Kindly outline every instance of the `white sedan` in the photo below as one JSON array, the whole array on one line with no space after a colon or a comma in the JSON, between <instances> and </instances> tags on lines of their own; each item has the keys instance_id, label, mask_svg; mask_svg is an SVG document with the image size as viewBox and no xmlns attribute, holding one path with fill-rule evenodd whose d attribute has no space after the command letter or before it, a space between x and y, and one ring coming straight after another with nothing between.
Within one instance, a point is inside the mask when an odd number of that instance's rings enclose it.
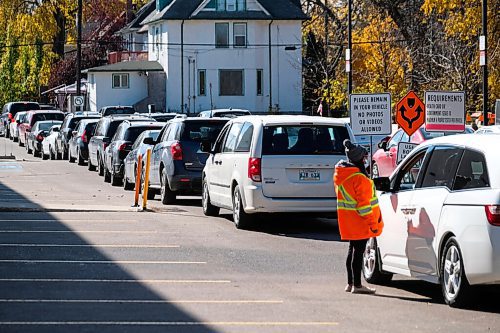
<instances>
[{"instance_id":1,"label":"white sedan","mask_svg":"<svg viewBox=\"0 0 500 333\"><path fill-rule=\"evenodd\" d=\"M49 133L44 139L42 142L42 159L46 159L50 157L50 159L55 160L57 157L55 147L55 142L57 137L60 130L60 125L55 125L50 128Z\"/></svg>"},{"instance_id":2,"label":"white sedan","mask_svg":"<svg viewBox=\"0 0 500 333\"><path fill-rule=\"evenodd\" d=\"M484 284L500 284L500 171L500 155L498 151L500 136L467 134L441 137L424 142L407 156L389 178L383 177L374 179L379 193L379 203L385 225L382 235L369 241L365 252L363 272L366 280L371 283L388 282L394 273L410 276L441 285L445 302L452 306L460 306L466 303L472 286Z\"/></svg>"},{"instance_id":3,"label":"white sedan","mask_svg":"<svg viewBox=\"0 0 500 333\"><path fill-rule=\"evenodd\" d=\"M491 125L489 126L484 126L478 129L475 133L476 134L500 134L500 125Z\"/></svg>"}]
</instances>

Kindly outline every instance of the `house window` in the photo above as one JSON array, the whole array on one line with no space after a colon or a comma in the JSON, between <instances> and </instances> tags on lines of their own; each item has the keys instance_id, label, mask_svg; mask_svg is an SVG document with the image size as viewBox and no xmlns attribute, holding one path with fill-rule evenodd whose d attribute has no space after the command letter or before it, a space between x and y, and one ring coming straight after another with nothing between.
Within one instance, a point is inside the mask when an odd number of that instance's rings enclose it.
<instances>
[{"instance_id":1,"label":"house window","mask_svg":"<svg viewBox=\"0 0 500 333\"><path fill-rule=\"evenodd\" d=\"M216 48L228 48L229 46L229 24L227 23L216 23L215 26L215 32Z\"/></svg>"},{"instance_id":2,"label":"house window","mask_svg":"<svg viewBox=\"0 0 500 333\"><path fill-rule=\"evenodd\" d=\"M89 80L88 80L90 84L95 84L95 75L93 74L89 74Z\"/></svg>"},{"instance_id":3,"label":"house window","mask_svg":"<svg viewBox=\"0 0 500 333\"><path fill-rule=\"evenodd\" d=\"M129 87L129 74L112 74L112 88L115 89L128 89Z\"/></svg>"},{"instance_id":4,"label":"house window","mask_svg":"<svg viewBox=\"0 0 500 333\"><path fill-rule=\"evenodd\" d=\"M243 84L244 74L243 70L219 70L219 96L243 96L244 87Z\"/></svg>"},{"instance_id":5,"label":"house window","mask_svg":"<svg viewBox=\"0 0 500 333\"><path fill-rule=\"evenodd\" d=\"M246 23L234 23L233 28L233 39L234 37L233 43L234 47L246 47L246 43L247 27Z\"/></svg>"},{"instance_id":6,"label":"house window","mask_svg":"<svg viewBox=\"0 0 500 333\"><path fill-rule=\"evenodd\" d=\"M256 86L257 95L259 96L263 95L263 70L261 69L257 69L256 73L256 77L257 81L256 80L257 88Z\"/></svg>"},{"instance_id":7,"label":"house window","mask_svg":"<svg viewBox=\"0 0 500 333\"><path fill-rule=\"evenodd\" d=\"M206 94L206 70L198 70L198 95L201 96L205 96Z\"/></svg>"},{"instance_id":8,"label":"house window","mask_svg":"<svg viewBox=\"0 0 500 333\"><path fill-rule=\"evenodd\" d=\"M245 11L246 9L246 0L211 0L207 5L205 8L216 8L217 11Z\"/></svg>"}]
</instances>

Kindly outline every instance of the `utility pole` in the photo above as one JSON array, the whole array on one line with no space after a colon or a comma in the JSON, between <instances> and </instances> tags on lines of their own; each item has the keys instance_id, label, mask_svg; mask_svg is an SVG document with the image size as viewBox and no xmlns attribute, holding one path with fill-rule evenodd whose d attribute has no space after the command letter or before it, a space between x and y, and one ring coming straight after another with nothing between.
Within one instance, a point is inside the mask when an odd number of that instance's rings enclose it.
<instances>
[{"instance_id":1,"label":"utility pole","mask_svg":"<svg viewBox=\"0 0 500 333\"><path fill-rule=\"evenodd\" d=\"M482 0L482 36L480 36L480 64L483 68L483 125L488 125L489 121L488 116L488 76L487 45L487 0Z\"/></svg>"},{"instance_id":2,"label":"utility pole","mask_svg":"<svg viewBox=\"0 0 500 333\"><path fill-rule=\"evenodd\" d=\"M81 51L82 29L82 0L78 0L77 19L77 44L76 67L76 94L77 96L81 96Z\"/></svg>"},{"instance_id":3,"label":"utility pole","mask_svg":"<svg viewBox=\"0 0 500 333\"><path fill-rule=\"evenodd\" d=\"M326 73L325 77L326 81L326 91L327 89L326 98L326 102L324 103L326 107L326 116L329 117L330 115L330 99L329 101L330 93L329 70L329 42L328 29L329 31L328 18L327 12L325 9L324 16L324 31L325 37L324 35L325 41L325 67ZM328 2L329 1L325 0L325 6L328 6Z\"/></svg>"},{"instance_id":4,"label":"utility pole","mask_svg":"<svg viewBox=\"0 0 500 333\"><path fill-rule=\"evenodd\" d=\"M352 76L351 63L352 41L352 0L348 0L348 46L346 52L346 70L348 74L348 94L350 95L352 92Z\"/></svg>"}]
</instances>

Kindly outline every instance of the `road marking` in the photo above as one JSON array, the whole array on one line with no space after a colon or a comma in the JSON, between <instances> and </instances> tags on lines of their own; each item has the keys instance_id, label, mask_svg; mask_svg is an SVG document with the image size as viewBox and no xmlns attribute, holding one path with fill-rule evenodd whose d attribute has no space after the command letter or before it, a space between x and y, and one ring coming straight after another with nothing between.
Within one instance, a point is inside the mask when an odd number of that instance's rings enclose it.
<instances>
[{"instance_id":1,"label":"road marking","mask_svg":"<svg viewBox=\"0 0 500 333\"><path fill-rule=\"evenodd\" d=\"M4 322L0 322L0 325L116 325L139 326L143 325L146 326L218 326L337 326L339 322L261 322L257 321L249 322L228 322L206 321L202 321L198 322L194 321L137 321L138 322L130 321L82 321L60 322L53 321L51 322L10 322L6 321Z\"/></svg>"},{"instance_id":2,"label":"road marking","mask_svg":"<svg viewBox=\"0 0 500 333\"><path fill-rule=\"evenodd\" d=\"M103 248L180 248L180 245L127 245L99 244L44 244L0 244L0 247L80 247Z\"/></svg>"},{"instance_id":3,"label":"road marking","mask_svg":"<svg viewBox=\"0 0 500 333\"><path fill-rule=\"evenodd\" d=\"M0 233L73 233L71 234L78 233L113 233L136 234L175 234L179 232L169 231L171 232L161 231L134 231L112 230L0 230Z\"/></svg>"},{"instance_id":4,"label":"road marking","mask_svg":"<svg viewBox=\"0 0 500 333\"><path fill-rule=\"evenodd\" d=\"M89 221L89 219L74 219L70 220L64 219L0 219L0 222L56 222L60 223L73 222L115 222L142 222L138 220L127 220L105 219L93 219Z\"/></svg>"},{"instance_id":5,"label":"road marking","mask_svg":"<svg viewBox=\"0 0 500 333\"><path fill-rule=\"evenodd\" d=\"M164 304L162 303L171 304L178 304L182 303L187 304L282 304L285 303L281 300L124 300L120 299L112 300L105 300L69 299L54 300L48 299L0 299L0 302L7 303L129 303Z\"/></svg>"},{"instance_id":6,"label":"road marking","mask_svg":"<svg viewBox=\"0 0 500 333\"><path fill-rule=\"evenodd\" d=\"M0 263L68 263L73 264L77 263L88 264L207 264L207 262L198 261L129 261L123 260L125 261L103 260L0 260Z\"/></svg>"},{"instance_id":7,"label":"road marking","mask_svg":"<svg viewBox=\"0 0 500 333\"><path fill-rule=\"evenodd\" d=\"M79 283L85 282L86 283L146 283L154 284L155 283L166 284L188 284L192 283L209 284L215 284L222 283L226 284L232 282L229 280L182 280L154 279L0 279L0 282L51 282L60 283L64 282Z\"/></svg>"}]
</instances>

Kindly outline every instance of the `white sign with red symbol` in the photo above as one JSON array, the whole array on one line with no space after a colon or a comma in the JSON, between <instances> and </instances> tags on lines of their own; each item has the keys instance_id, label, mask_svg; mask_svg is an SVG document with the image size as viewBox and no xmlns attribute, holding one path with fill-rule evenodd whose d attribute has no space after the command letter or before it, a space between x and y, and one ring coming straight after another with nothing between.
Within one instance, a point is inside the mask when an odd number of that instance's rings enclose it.
<instances>
[{"instance_id":1,"label":"white sign with red symbol","mask_svg":"<svg viewBox=\"0 0 500 333\"><path fill-rule=\"evenodd\" d=\"M397 162L395 163L399 164L414 148L418 146L418 144L406 142L400 142L398 145L397 158Z\"/></svg>"}]
</instances>

